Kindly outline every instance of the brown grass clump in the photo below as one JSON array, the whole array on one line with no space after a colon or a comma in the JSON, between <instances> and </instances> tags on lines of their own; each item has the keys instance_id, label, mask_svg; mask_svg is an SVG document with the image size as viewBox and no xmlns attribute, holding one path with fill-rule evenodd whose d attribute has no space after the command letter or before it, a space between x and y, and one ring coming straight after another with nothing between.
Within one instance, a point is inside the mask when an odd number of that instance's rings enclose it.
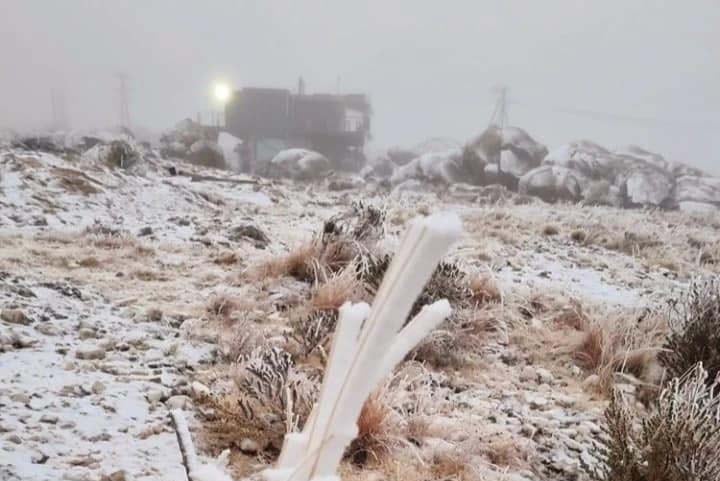
<instances>
[{"instance_id":1,"label":"brown grass clump","mask_svg":"<svg viewBox=\"0 0 720 481\"><path fill-rule=\"evenodd\" d=\"M503 299L499 288L493 279L486 275L479 275L474 277L469 281L468 286L472 299L478 304L485 304L491 302L499 302Z\"/></svg>"},{"instance_id":2,"label":"brown grass clump","mask_svg":"<svg viewBox=\"0 0 720 481\"><path fill-rule=\"evenodd\" d=\"M586 232L581 229L577 229L572 231L570 237L573 241L578 243L582 243L586 240L587 236Z\"/></svg>"},{"instance_id":3,"label":"brown grass clump","mask_svg":"<svg viewBox=\"0 0 720 481\"><path fill-rule=\"evenodd\" d=\"M319 267L317 260L319 253L319 248L315 243L311 242L297 247L287 254L271 258L262 263L251 271L251 277L257 279L262 279L279 277L284 276L290 276L302 281L314 281L318 277L316 272Z\"/></svg>"},{"instance_id":4,"label":"brown grass clump","mask_svg":"<svg viewBox=\"0 0 720 481\"><path fill-rule=\"evenodd\" d=\"M456 451L446 452L434 454L430 468L431 479L444 480L464 480L469 474L469 460L467 456L460 452Z\"/></svg>"},{"instance_id":5,"label":"brown grass clump","mask_svg":"<svg viewBox=\"0 0 720 481\"><path fill-rule=\"evenodd\" d=\"M291 276L301 281L313 283L324 282L333 275L342 271L354 262L361 266L365 264L362 260L370 255L372 249L382 233L385 216L384 211L362 203L354 203L350 211L334 217L325 222L322 230L312 241L297 248L286 255L270 259L251 271L251 275L256 278Z\"/></svg>"},{"instance_id":6,"label":"brown grass clump","mask_svg":"<svg viewBox=\"0 0 720 481\"><path fill-rule=\"evenodd\" d=\"M100 267L101 263L97 258L97 257L92 256L88 256L83 258L78 261L78 265L82 267L89 268L96 268Z\"/></svg>"},{"instance_id":7,"label":"brown grass clump","mask_svg":"<svg viewBox=\"0 0 720 481\"><path fill-rule=\"evenodd\" d=\"M658 353L662 350L661 346L665 327L665 319L649 313L643 313L638 318L621 314L605 318L601 321L589 320L584 328L580 341L574 348L573 355L580 366L600 376L600 387L603 392L609 393L613 385L616 373L631 374L636 380L652 383L657 383L655 365Z\"/></svg>"},{"instance_id":8,"label":"brown grass clump","mask_svg":"<svg viewBox=\"0 0 720 481\"><path fill-rule=\"evenodd\" d=\"M494 440L488 443L484 450L486 456L493 465L504 468L509 467L517 468L520 467L526 467L530 458L530 454L526 446L521 445L519 440L504 438Z\"/></svg>"},{"instance_id":9,"label":"brown grass clump","mask_svg":"<svg viewBox=\"0 0 720 481\"><path fill-rule=\"evenodd\" d=\"M542 232L544 236L554 236L559 234L559 229L557 226L550 224L543 226Z\"/></svg>"},{"instance_id":10,"label":"brown grass clump","mask_svg":"<svg viewBox=\"0 0 720 481\"><path fill-rule=\"evenodd\" d=\"M325 282L315 287L313 290L310 302L311 307L316 310L336 310L349 300L356 300L361 290L361 286L350 269L340 274L333 276Z\"/></svg>"},{"instance_id":11,"label":"brown grass clump","mask_svg":"<svg viewBox=\"0 0 720 481\"><path fill-rule=\"evenodd\" d=\"M213 260L214 263L220 265L232 265L238 263L239 259L236 253L231 251L227 251L218 254Z\"/></svg>"},{"instance_id":12,"label":"brown grass clump","mask_svg":"<svg viewBox=\"0 0 720 481\"><path fill-rule=\"evenodd\" d=\"M131 273L131 275L133 278L147 282L159 281L163 282L169 279L163 274L153 270L142 270L137 270Z\"/></svg>"},{"instance_id":13,"label":"brown grass clump","mask_svg":"<svg viewBox=\"0 0 720 481\"><path fill-rule=\"evenodd\" d=\"M709 381L708 373L699 364L681 378L675 378L660 394L649 413L642 418L619 393L615 393L605 414L607 436L600 438L599 451L596 455L600 462L596 467L583 466L593 479L603 481L714 481L720 478L720 399L717 394L717 382Z\"/></svg>"},{"instance_id":14,"label":"brown grass clump","mask_svg":"<svg viewBox=\"0 0 720 481\"><path fill-rule=\"evenodd\" d=\"M208 301L205 309L208 314L215 317L227 318L228 316L239 308L239 304L238 300L225 294L220 294L216 295L213 295Z\"/></svg>"},{"instance_id":15,"label":"brown grass clump","mask_svg":"<svg viewBox=\"0 0 720 481\"><path fill-rule=\"evenodd\" d=\"M357 421L358 435L348 448L346 455L354 463L360 465L366 464L370 461L379 462L390 450L391 443L389 433L392 413L392 409L385 401L383 397L384 388L370 395L363 406Z\"/></svg>"}]
</instances>

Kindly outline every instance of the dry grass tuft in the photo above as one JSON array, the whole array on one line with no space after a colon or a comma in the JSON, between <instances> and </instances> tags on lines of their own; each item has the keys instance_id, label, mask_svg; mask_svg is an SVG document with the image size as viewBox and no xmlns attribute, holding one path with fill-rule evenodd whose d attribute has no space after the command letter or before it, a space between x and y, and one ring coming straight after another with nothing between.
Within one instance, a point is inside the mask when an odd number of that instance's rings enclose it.
<instances>
[{"instance_id":1,"label":"dry grass tuft","mask_svg":"<svg viewBox=\"0 0 720 481\"><path fill-rule=\"evenodd\" d=\"M379 462L384 455L389 453L391 445L390 433L393 410L384 400L384 388L370 395L366 401L357 420L358 434L349 447L346 455L354 464L365 465L370 461Z\"/></svg>"},{"instance_id":2,"label":"dry grass tuft","mask_svg":"<svg viewBox=\"0 0 720 481\"><path fill-rule=\"evenodd\" d=\"M218 254L213 260L214 263L220 265L233 265L238 263L239 258L235 252L230 251L226 251Z\"/></svg>"},{"instance_id":3,"label":"dry grass tuft","mask_svg":"<svg viewBox=\"0 0 720 481\"><path fill-rule=\"evenodd\" d=\"M312 241L297 248L286 255L269 259L249 272L253 278L291 276L301 281L312 283L326 282L333 275L339 273L355 262L362 267L367 263L362 259L367 258L382 234L385 215L384 211L363 203L354 203L349 212L334 217L325 222L322 230Z\"/></svg>"},{"instance_id":4,"label":"dry grass tuft","mask_svg":"<svg viewBox=\"0 0 720 481\"><path fill-rule=\"evenodd\" d=\"M147 282L159 281L160 282L168 281L168 278L163 274L153 270L147 270L141 269L135 271L130 274L132 278Z\"/></svg>"},{"instance_id":5,"label":"dry grass tuft","mask_svg":"<svg viewBox=\"0 0 720 481\"><path fill-rule=\"evenodd\" d=\"M317 243L311 242L297 247L287 254L271 258L262 263L250 271L251 278L258 279L274 278L284 276L290 276L302 281L313 281L318 278L317 271L319 267L317 260L320 252Z\"/></svg>"},{"instance_id":6,"label":"dry grass tuft","mask_svg":"<svg viewBox=\"0 0 720 481\"><path fill-rule=\"evenodd\" d=\"M584 243L587 237L587 235L585 231L581 229L576 229L571 232L570 238L575 242L580 243Z\"/></svg>"},{"instance_id":7,"label":"dry grass tuft","mask_svg":"<svg viewBox=\"0 0 720 481\"><path fill-rule=\"evenodd\" d=\"M583 329L583 333L580 342L574 347L573 354L578 364L586 370L597 374L600 378L600 390L607 394L611 392L616 373L629 374L641 382L650 383L657 383L655 365L661 346L666 327L664 318L645 312L638 317L622 314L606 317L601 321L589 320Z\"/></svg>"},{"instance_id":8,"label":"dry grass tuft","mask_svg":"<svg viewBox=\"0 0 720 481\"><path fill-rule=\"evenodd\" d=\"M313 290L310 302L311 307L316 310L337 310L346 302L352 300L357 301L362 289L352 270L346 270L339 274L333 276L325 282L315 287Z\"/></svg>"},{"instance_id":9,"label":"dry grass tuft","mask_svg":"<svg viewBox=\"0 0 720 481\"><path fill-rule=\"evenodd\" d=\"M548 224L543 227L542 231L543 235L548 236L554 236L559 234L559 229L556 225Z\"/></svg>"},{"instance_id":10,"label":"dry grass tuft","mask_svg":"<svg viewBox=\"0 0 720 481\"><path fill-rule=\"evenodd\" d=\"M211 296L205 307L206 312L212 316L222 318L227 318L234 312L239 309L240 305L238 300L226 294L219 294Z\"/></svg>"},{"instance_id":11,"label":"dry grass tuft","mask_svg":"<svg viewBox=\"0 0 720 481\"><path fill-rule=\"evenodd\" d=\"M98 259L97 257L92 256L88 256L83 258L78 261L78 265L82 267L89 268L96 268L100 267L101 263Z\"/></svg>"},{"instance_id":12,"label":"dry grass tuft","mask_svg":"<svg viewBox=\"0 0 720 481\"><path fill-rule=\"evenodd\" d=\"M489 275L479 275L474 277L469 281L468 286L472 299L478 304L485 304L491 302L499 302L503 299L501 293L496 283Z\"/></svg>"}]
</instances>

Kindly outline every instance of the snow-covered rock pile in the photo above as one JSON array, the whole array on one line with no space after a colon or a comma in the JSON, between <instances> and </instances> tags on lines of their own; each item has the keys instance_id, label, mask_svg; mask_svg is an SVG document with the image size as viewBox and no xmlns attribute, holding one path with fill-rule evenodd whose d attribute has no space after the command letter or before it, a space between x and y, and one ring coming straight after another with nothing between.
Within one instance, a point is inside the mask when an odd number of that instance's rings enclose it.
<instances>
[{"instance_id":1,"label":"snow-covered rock pile","mask_svg":"<svg viewBox=\"0 0 720 481\"><path fill-rule=\"evenodd\" d=\"M390 180L395 185L412 180L417 180L450 184L461 182L477 185L500 183L514 190L518 182L518 178L531 169L539 165L547 152L545 146L536 142L528 133L518 127L508 127L502 130L495 127L490 127L464 145L445 139L431 139L411 149L390 149L379 164L384 167L390 164L394 166ZM376 168L372 173L377 174Z\"/></svg>"},{"instance_id":2,"label":"snow-covered rock pile","mask_svg":"<svg viewBox=\"0 0 720 481\"><path fill-rule=\"evenodd\" d=\"M587 140L571 142L550 152L521 128L510 126L501 129L491 126L464 145L444 139L433 139L410 149L393 148L379 156L360 173L364 178L378 180L388 179L397 190L423 190L423 183L488 185L499 184L525 195L538 197L548 202L563 201L631 208L648 206L672 209L697 210L708 210L720 207L720 179L711 177L700 170L678 162L669 161L659 154L632 145L612 151Z\"/></svg>"},{"instance_id":3,"label":"snow-covered rock pile","mask_svg":"<svg viewBox=\"0 0 720 481\"><path fill-rule=\"evenodd\" d=\"M633 146L611 151L589 141L577 141L560 147L547 155L540 166L528 172L520 179L519 190L524 193L538 196L548 201L563 200L628 207L651 206L667 208L709 208L720 205L720 192L717 181L701 171L685 165L668 161L661 155Z\"/></svg>"}]
</instances>

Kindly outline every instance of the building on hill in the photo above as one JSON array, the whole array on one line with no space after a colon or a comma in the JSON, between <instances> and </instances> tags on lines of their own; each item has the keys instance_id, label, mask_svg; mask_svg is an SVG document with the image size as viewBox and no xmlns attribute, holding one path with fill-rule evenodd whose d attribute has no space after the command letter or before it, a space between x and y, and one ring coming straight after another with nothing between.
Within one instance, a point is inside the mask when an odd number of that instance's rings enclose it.
<instances>
[{"instance_id":1,"label":"building on hill","mask_svg":"<svg viewBox=\"0 0 720 481\"><path fill-rule=\"evenodd\" d=\"M279 151L290 148L305 148L319 152L331 160L336 168L344 170L357 170L364 164L363 146L370 135L371 106L366 94L305 94L304 83L300 78L297 94L285 89L248 87L235 91L225 107L225 128L230 134L243 139L243 170L253 172L260 171Z\"/></svg>"}]
</instances>

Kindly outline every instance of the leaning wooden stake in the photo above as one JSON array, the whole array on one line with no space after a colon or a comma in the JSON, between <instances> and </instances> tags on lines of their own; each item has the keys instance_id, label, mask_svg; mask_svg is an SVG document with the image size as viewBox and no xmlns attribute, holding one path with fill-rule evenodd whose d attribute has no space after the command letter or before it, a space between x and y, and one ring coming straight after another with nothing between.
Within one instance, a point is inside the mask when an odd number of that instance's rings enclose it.
<instances>
[{"instance_id":1,"label":"leaning wooden stake","mask_svg":"<svg viewBox=\"0 0 720 481\"><path fill-rule=\"evenodd\" d=\"M369 394L418 342L451 313L450 304L444 299L424 308L407 326L403 327L414 303L442 257L462 232L460 219L456 215L446 214L416 220L406 234L384 278L372 307L364 303L354 304L346 303L340 310L338 324L319 399L302 433L289 433L285 438L281 455L275 468L264 471L263 476L268 481L339 481L337 469L347 446L357 435L357 420L363 405Z\"/></svg>"}]
</instances>

